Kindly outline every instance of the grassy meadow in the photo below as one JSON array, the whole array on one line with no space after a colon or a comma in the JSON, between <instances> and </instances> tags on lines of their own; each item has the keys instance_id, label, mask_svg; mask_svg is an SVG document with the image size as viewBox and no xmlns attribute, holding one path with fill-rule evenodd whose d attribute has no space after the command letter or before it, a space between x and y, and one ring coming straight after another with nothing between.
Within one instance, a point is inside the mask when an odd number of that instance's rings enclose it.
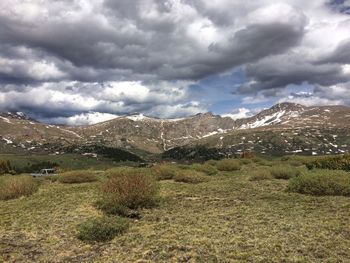
<instances>
[{"instance_id":1,"label":"grassy meadow","mask_svg":"<svg viewBox=\"0 0 350 263\"><path fill-rule=\"evenodd\" d=\"M90 169L64 173L54 178L31 178L23 174L17 180L17 175L0 177L0 262L206 262L350 262L350 173L344 169L334 170L315 168L309 170L314 158L290 158L267 160L255 158L214 161L190 165L162 164L147 168L116 167L97 174ZM10 184L15 194L8 194ZM27 190L26 183L36 185Z\"/></svg>"}]
</instances>

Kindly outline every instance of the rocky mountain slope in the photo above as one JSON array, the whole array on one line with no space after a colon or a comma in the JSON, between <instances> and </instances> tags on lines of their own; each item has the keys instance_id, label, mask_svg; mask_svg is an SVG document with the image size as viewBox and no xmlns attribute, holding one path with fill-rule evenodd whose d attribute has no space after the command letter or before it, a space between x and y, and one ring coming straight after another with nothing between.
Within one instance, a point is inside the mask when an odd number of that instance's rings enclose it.
<instances>
[{"instance_id":1,"label":"rocky mountain slope","mask_svg":"<svg viewBox=\"0 0 350 263\"><path fill-rule=\"evenodd\" d=\"M155 153L160 153L177 147L202 145L222 149L225 154L238 153L244 151L252 151L263 154L282 154L299 153L315 155L321 154L340 153L349 151L350 139L350 108L343 106L306 107L301 105L290 103L281 103L261 112L253 117L235 120L210 113L198 114L191 117L179 119L158 119L137 114L115 118L115 119L93 125L73 127L58 125L49 125L34 121L22 113L0 113L0 152L44 152L60 154L73 147L79 148L94 145L125 149L136 152L140 150Z\"/></svg>"},{"instance_id":2,"label":"rocky mountain slope","mask_svg":"<svg viewBox=\"0 0 350 263\"><path fill-rule=\"evenodd\" d=\"M350 107L341 106L305 107L301 105L289 103L282 103L261 112L255 116L249 118L237 120L235 129L221 135L215 135L192 142L185 147L190 148L195 148L199 146L218 149L216 154L228 156L248 151L259 154L274 155L280 156L290 154L317 155L340 154L346 153L350 151ZM169 156L178 155L183 149L174 148L168 154Z\"/></svg>"}]
</instances>

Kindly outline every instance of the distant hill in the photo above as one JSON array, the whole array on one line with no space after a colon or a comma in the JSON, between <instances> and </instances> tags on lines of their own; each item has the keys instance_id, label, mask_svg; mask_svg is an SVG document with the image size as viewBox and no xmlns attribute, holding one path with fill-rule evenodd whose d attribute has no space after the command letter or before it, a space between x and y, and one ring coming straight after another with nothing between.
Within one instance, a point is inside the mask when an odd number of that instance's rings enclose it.
<instances>
[{"instance_id":1,"label":"distant hill","mask_svg":"<svg viewBox=\"0 0 350 263\"><path fill-rule=\"evenodd\" d=\"M0 152L56 153L61 154L74 147L83 149L89 146L102 146L110 148L124 149L129 152L146 152L159 154L177 147L194 147L201 146L218 149L219 154L237 154L244 151L251 151L261 154L277 155L292 154L318 155L329 154L338 154L350 151L350 107L342 106L329 106L309 107L292 103L280 103L251 117L237 120L227 117L205 113L181 119L161 119L148 117L141 114L136 114L118 117L111 120L93 125L76 127L59 125L51 125L38 122L29 118L24 113L0 113Z\"/></svg>"}]
</instances>

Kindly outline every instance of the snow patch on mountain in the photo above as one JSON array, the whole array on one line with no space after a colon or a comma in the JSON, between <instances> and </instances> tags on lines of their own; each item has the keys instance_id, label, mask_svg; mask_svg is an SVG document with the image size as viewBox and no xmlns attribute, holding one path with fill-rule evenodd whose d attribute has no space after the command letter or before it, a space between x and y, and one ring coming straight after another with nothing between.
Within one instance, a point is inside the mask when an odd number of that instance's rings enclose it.
<instances>
[{"instance_id":1,"label":"snow patch on mountain","mask_svg":"<svg viewBox=\"0 0 350 263\"><path fill-rule=\"evenodd\" d=\"M269 125L281 123L282 121L281 117L285 115L286 111L282 110L284 111L277 112L270 115L265 116L261 119L259 119L252 123L243 124L239 129L255 128Z\"/></svg>"},{"instance_id":2,"label":"snow patch on mountain","mask_svg":"<svg viewBox=\"0 0 350 263\"><path fill-rule=\"evenodd\" d=\"M14 142L10 140L11 139L2 138L7 144L11 144Z\"/></svg>"},{"instance_id":3,"label":"snow patch on mountain","mask_svg":"<svg viewBox=\"0 0 350 263\"><path fill-rule=\"evenodd\" d=\"M12 122L7 118L0 116L0 120L1 119L7 123L11 124Z\"/></svg>"}]
</instances>

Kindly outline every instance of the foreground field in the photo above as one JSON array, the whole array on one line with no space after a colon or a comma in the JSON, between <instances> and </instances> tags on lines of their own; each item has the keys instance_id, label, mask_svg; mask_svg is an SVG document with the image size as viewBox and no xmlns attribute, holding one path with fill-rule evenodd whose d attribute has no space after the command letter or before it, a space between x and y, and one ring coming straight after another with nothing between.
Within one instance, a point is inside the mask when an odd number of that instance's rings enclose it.
<instances>
[{"instance_id":1,"label":"foreground field","mask_svg":"<svg viewBox=\"0 0 350 263\"><path fill-rule=\"evenodd\" d=\"M0 262L192 262L350 262L350 206L349 197L318 197L285 192L289 180L274 179L251 181L251 168L248 164L239 171L229 172L221 172L214 176L207 176L207 181L197 184L190 184L167 180L161 181L161 201L156 208L142 210L140 219L130 219L130 228L123 234L109 242L87 243L76 238L77 225L90 218L101 216L102 212L94 207L98 197L98 182L78 184L63 184L46 180L42 182L39 191L32 196L6 201L0 201Z\"/></svg>"}]
</instances>

